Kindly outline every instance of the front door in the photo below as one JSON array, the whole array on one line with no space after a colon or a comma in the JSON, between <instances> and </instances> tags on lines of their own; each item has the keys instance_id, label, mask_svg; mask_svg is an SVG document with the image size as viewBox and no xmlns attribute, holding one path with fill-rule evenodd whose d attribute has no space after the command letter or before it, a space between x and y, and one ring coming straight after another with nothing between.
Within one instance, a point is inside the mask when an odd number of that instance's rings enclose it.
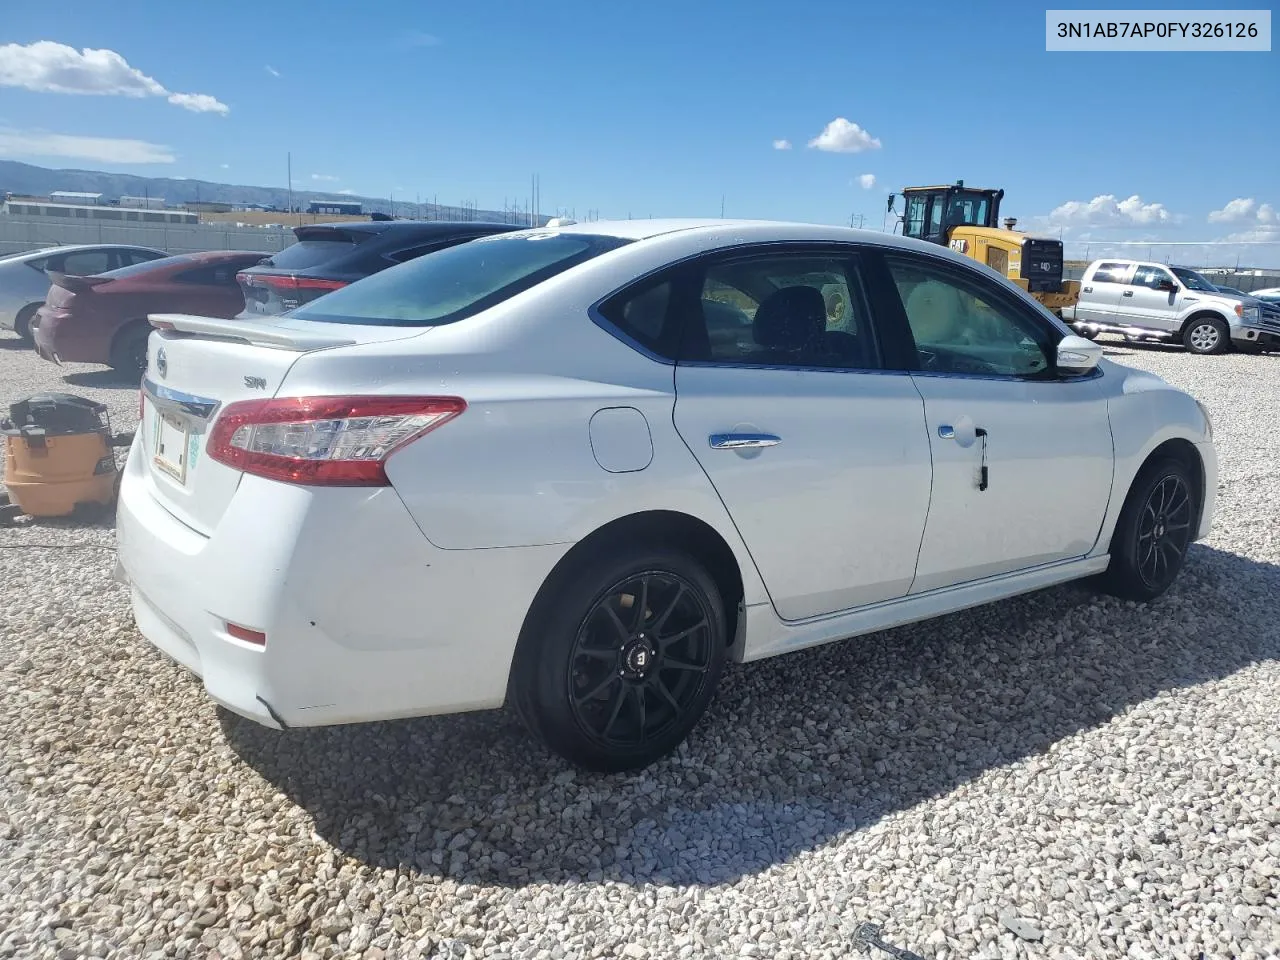
<instances>
[{"instance_id":1,"label":"front door","mask_svg":"<svg viewBox=\"0 0 1280 960\"><path fill-rule=\"evenodd\" d=\"M1160 265L1138 265L1118 300L1117 317L1119 323L1164 333L1178 333L1180 323L1176 321L1180 288L1169 271Z\"/></svg>"},{"instance_id":2,"label":"front door","mask_svg":"<svg viewBox=\"0 0 1280 960\"><path fill-rule=\"evenodd\" d=\"M740 533L782 618L794 621L906 595L911 585L930 497L930 448L920 396L907 372L885 370L854 253L837 247L716 257L696 266L684 312L689 330L675 373L675 426L719 494Z\"/></svg>"},{"instance_id":3,"label":"front door","mask_svg":"<svg viewBox=\"0 0 1280 960\"><path fill-rule=\"evenodd\" d=\"M932 258L896 254L886 259L921 361L913 379L924 400L934 477L930 509L912 590L913 594L1086 555L1097 541L1112 483L1113 453L1106 400L1096 375L1064 379L1053 375L1053 350L1063 333L1013 293L957 267Z\"/></svg>"}]
</instances>

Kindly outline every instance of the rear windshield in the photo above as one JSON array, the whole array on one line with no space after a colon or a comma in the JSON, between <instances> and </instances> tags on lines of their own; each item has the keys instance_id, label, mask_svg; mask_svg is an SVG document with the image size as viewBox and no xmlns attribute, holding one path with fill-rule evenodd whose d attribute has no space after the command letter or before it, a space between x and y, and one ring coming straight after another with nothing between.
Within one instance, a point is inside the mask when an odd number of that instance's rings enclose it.
<instances>
[{"instance_id":1,"label":"rear windshield","mask_svg":"<svg viewBox=\"0 0 1280 960\"><path fill-rule=\"evenodd\" d=\"M298 241L273 255L262 266L276 267L293 271L312 268L333 260L351 251L355 246L348 235L336 234L330 239L310 239Z\"/></svg>"},{"instance_id":2,"label":"rear windshield","mask_svg":"<svg viewBox=\"0 0 1280 960\"><path fill-rule=\"evenodd\" d=\"M192 255L184 254L171 257L160 258L144 261L127 266L104 272L98 275L114 278L124 278L136 275L149 273L166 266L176 264L194 259Z\"/></svg>"},{"instance_id":3,"label":"rear windshield","mask_svg":"<svg viewBox=\"0 0 1280 960\"><path fill-rule=\"evenodd\" d=\"M447 324L474 315L576 265L630 242L621 238L571 233L542 232L523 234L505 234L486 237L430 254L372 275L348 287L339 289L291 312L292 317L323 322L397 326L431 326Z\"/></svg>"}]
</instances>

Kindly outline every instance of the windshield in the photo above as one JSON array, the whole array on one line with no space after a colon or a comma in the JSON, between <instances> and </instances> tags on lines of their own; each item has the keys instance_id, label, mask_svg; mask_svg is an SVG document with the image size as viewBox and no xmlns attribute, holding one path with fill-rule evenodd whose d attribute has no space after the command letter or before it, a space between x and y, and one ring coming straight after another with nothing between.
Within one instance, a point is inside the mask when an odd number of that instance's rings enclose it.
<instances>
[{"instance_id":1,"label":"windshield","mask_svg":"<svg viewBox=\"0 0 1280 960\"><path fill-rule=\"evenodd\" d=\"M948 224L986 225L989 198L982 194L967 192L957 192L950 197L947 219Z\"/></svg>"},{"instance_id":2,"label":"windshield","mask_svg":"<svg viewBox=\"0 0 1280 960\"><path fill-rule=\"evenodd\" d=\"M1205 292L1218 292L1216 287L1200 274L1190 269L1178 267L1172 267L1171 269L1180 281L1190 290Z\"/></svg>"},{"instance_id":3,"label":"windshield","mask_svg":"<svg viewBox=\"0 0 1280 960\"><path fill-rule=\"evenodd\" d=\"M163 267L194 259L193 255L183 254L177 256L148 260L101 273L100 275L116 279L125 278L140 274L145 274Z\"/></svg>"},{"instance_id":4,"label":"windshield","mask_svg":"<svg viewBox=\"0 0 1280 960\"><path fill-rule=\"evenodd\" d=\"M315 321L369 325L414 326L444 325L471 316L578 264L629 242L620 238L572 233L536 232L487 237L435 252L373 275L294 310L290 316Z\"/></svg>"}]
</instances>

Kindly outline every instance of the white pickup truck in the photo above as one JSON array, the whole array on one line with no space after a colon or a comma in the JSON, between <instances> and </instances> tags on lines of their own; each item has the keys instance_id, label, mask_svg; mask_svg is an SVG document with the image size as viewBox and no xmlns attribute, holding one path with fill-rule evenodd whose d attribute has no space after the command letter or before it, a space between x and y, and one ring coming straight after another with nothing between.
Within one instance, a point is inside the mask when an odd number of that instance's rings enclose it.
<instances>
[{"instance_id":1,"label":"white pickup truck","mask_svg":"<svg viewBox=\"0 0 1280 960\"><path fill-rule=\"evenodd\" d=\"M1102 332L1119 333L1132 340L1158 340L1183 343L1190 352L1204 354L1220 353L1235 347L1247 350L1280 350L1280 311L1252 297L1224 294L1195 270L1158 263L1111 259L1094 260L1083 274L1078 304L1063 311L1063 319L1082 335L1092 339Z\"/></svg>"}]
</instances>

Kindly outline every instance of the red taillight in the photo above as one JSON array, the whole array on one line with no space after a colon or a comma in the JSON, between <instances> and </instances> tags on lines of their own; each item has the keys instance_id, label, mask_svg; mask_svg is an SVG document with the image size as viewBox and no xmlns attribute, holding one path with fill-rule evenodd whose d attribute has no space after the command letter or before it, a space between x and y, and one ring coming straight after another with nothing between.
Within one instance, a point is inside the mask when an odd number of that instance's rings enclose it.
<instances>
[{"instance_id":1,"label":"red taillight","mask_svg":"<svg viewBox=\"0 0 1280 960\"><path fill-rule=\"evenodd\" d=\"M384 467L386 459L398 449L465 411L466 402L459 397L408 397L340 396L265 399L235 402L227 406L210 431L207 452L212 459L245 472L277 480L306 485L383 486L389 483Z\"/></svg>"},{"instance_id":2,"label":"red taillight","mask_svg":"<svg viewBox=\"0 0 1280 960\"><path fill-rule=\"evenodd\" d=\"M280 290L312 290L329 291L338 289L347 285L346 281L301 277L273 274L258 274L242 272L237 275L237 280L245 285L270 287Z\"/></svg>"},{"instance_id":3,"label":"red taillight","mask_svg":"<svg viewBox=\"0 0 1280 960\"><path fill-rule=\"evenodd\" d=\"M259 646L265 646L266 642L266 637L265 633L227 622L225 626L227 634L242 641Z\"/></svg>"}]
</instances>

